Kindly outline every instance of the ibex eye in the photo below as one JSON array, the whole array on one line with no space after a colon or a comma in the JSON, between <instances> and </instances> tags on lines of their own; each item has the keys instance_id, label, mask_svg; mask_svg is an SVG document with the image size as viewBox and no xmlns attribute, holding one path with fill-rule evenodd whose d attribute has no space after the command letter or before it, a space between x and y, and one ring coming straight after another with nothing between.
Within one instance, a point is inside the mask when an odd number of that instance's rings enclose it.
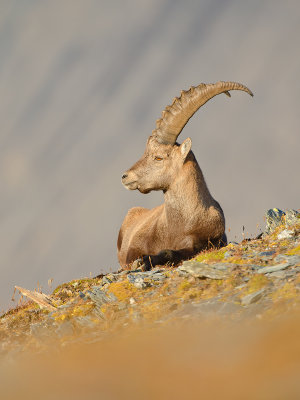
<instances>
[{"instance_id":1,"label":"ibex eye","mask_svg":"<svg viewBox=\"0 0 300 400\"><path fill-rule=\"evenodd\" d=\"M162 161L163 159L164 158L158 157L156 155L155 160L158 161Z\"/></svg>"}]
</instances>

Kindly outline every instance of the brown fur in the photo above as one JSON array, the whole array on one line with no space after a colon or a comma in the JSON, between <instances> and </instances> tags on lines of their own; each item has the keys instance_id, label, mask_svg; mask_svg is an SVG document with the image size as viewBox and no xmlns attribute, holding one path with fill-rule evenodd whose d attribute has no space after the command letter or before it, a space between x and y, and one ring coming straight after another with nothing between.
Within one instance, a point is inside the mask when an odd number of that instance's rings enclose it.
<instances>
[{"instance_id":1,"label":"brown fur","mask_svg":"<svg viewBox=\"0 0 300 400\"><path fill-rule=\"evenodd\" d=\"M132 190L137 189L146 194L151 190L164 190L165 203L151 210L139 207L130 210L125 218L119 233L118 242L118 256L120 264L123 268L141 256L155 255L164 250L180 250L184 259L207 247L209 241L215 242L223 237L225 229L225 220L221 207L213 198L209 192L200 168L193 154L189 149L191 142L189 138L180 146L158 144L155 138L150 137L143 157L124 175L123 182L124 186ZM155 155L164 159L160 161L155 160ZM186 152L183 152L183 147L187 145Z\"/></svg>"},{"instance_id":2,"label":"brown fur","mask_svg":"<svg viewBox=\"0 0 300 400\"><path fill-rule=\"evenodd\" d=\"M234 82L220 82L213 84L201 84L186 91L182 91L180 98L175 98L171 106L167 106L148 140L144 155L122 176L122 183L129 190L138 190L142 193L147 193L153 190L160 190L164 191L165 203L151 210L139 207L130 210L124 220L119 233L118 242L118 258L122 268L141 258L145 269L149 269L155 265L168 262L176 264L211 245L218 246L226 243L224 214L219 204L211 195L206 184L201 170L191 150L191 139L187 138L180 146L175 141L185 125L194 113L211 98L219 94L224 93L230 97L229 90L241 90L253 96L252 92L244 85Z\"/></svg>"}]
</instances>

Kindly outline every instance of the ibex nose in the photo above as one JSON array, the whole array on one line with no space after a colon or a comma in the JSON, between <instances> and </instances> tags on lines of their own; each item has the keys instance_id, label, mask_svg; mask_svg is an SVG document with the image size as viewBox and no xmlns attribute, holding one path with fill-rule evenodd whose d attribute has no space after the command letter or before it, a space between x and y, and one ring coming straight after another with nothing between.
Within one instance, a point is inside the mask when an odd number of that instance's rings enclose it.
<instances>
[{"instance_id":1,"label":"ibex nose","mask_svg":"<svg viewBox=\"0 0 300 400\"><path fill-rule=\"evenodd\" d=\"M127 174L123 174L122 177L122 179L125 179L128 175Z\"/></svg>"}]
</instances>

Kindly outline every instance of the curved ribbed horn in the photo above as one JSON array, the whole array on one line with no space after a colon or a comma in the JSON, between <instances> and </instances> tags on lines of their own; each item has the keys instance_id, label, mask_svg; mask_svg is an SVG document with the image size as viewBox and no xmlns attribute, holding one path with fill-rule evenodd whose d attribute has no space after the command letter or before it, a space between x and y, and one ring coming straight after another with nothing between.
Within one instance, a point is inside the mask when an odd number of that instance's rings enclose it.
<instances>
[{"instance_id":1,"label":"curved ribbed horn","mask_svg":"<svg viewBox=\"0 0 300 400\"><path fill-rule=\"evenodd\" d=\"M186 124L196 111L210 99L219 94L224 93L231 98L229 90L241 90L246 92L253 97L253 93L245 86L239 83L233 82L223 82L221 81L214 84L206 84L202 83L196 87L192 87L187 91L181 91L181 96L174 98L172 105L166 107L162 113L162 117L156 121L156 129L152 131L152 136L156 137L160 143L169 144L175 144L177 138Z\"/></svg>"}]
</instances>

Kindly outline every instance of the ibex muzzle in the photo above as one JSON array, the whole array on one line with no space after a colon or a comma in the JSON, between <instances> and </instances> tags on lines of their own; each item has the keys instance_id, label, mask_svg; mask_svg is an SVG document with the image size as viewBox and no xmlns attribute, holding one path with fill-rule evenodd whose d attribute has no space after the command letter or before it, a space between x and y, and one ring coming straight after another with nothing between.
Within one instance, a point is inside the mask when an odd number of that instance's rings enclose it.
<instances>
[{"instance_id":1,"label":"ibex muzzle","mask_svg":"<svg viewBox=\"0 0 300 400\"><path fill-rule=\"evenodd\" d=\"M191 150L191 139L187 138L181 145L176 143L177 138L188 121L197 110L210 99L218 94L224 93L230 97L229 90L242 90L253 96L252 92L244 85L234 82L218 82L214 84L202 84L187 91L182 91L180 98L175 98L171 106L167 106L162 114L162 118L157 120L156 128L149 137L143 157L122 175L122 184L129 190L138 190L142 193L147 193L153 190L160 190L164 191L165 203L153 209L148 209L137 207L130 210L125 218L120 230L118 240L118 256L120 264L123 268L130 264L137 259L141 259L146 270L158 264L172 263L176 264L185 259L210 246L220 246L226 244L225 221L223 212L219 204L211 195L206 184L201 170Z\"/></svg>"}]
</instances>

